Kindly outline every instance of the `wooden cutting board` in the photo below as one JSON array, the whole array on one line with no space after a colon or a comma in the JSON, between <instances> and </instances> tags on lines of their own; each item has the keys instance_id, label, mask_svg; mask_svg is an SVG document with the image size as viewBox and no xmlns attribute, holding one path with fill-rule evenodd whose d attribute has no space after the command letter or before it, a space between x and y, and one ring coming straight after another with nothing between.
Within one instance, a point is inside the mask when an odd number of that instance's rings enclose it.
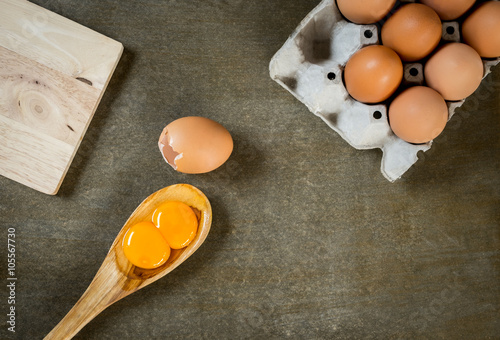
<instances>
[{"instance_id":1,"label":"wooden cutting board","mask_svg":"<svg viewBox=\"0 0 500 340\"><path fill-rule=\"evenodd\" d=\"M62 182L118 62L123 50L122 44L63 17L24 0L0 0L0 174L11 179L47 194L56 194Z\"/></svg>"}]
</instances>

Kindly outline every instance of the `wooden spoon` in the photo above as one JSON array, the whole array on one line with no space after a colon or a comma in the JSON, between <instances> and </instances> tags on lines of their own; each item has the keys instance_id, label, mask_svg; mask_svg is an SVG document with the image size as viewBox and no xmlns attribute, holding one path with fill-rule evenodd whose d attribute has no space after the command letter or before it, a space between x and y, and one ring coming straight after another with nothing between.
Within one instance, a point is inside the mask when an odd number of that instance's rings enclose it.
<instances>
[{"instance_id":1,"label":"wooden spoon","mask_svg":"<svg viewBox=\"0 0 500 340\"><path fill-rule=\"evenodd\" d=\"M161 278L177 267L196 251L206 238L211 226L212 214L210 202L202 192L193 186L185 184L177 184L162 189L147 197L136 209L129 218L114 241L109 252L90 285L75 305L53 330L44 339L71 339L82 328L103 310L115 302ZM139 222L149 220L153 211L157 206L166 201L181 201L192 207L198 217L199 223L198 231L194 240L185 248L177 250L172 249L170 256L166 263L156 269L143 269L132 265L124 255L122 244L123 236L130 227Z\"/></svg>"}]
</instances>

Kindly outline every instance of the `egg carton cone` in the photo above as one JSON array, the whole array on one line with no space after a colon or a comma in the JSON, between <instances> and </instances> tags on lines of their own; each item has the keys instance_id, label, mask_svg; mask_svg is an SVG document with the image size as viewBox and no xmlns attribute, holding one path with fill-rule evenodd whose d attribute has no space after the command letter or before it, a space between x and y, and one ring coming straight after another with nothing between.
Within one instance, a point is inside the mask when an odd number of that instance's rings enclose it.
<instances>
[{"instance_id":1,"label":"egg carton cone","mask_svg":"<svg viewBox=\"0 0 500 340\"><path fill-rule=\"evenodd\" d=\"M345 20L338 9L335 0L324 0L307 15L271 60L269 66L271 78L281 85L305 105L314 114L319 117L353 147L361 150L378 148L382 149L381 173L391 182L397 181L418 160L417 153L421 151L425 152L431 148L432 142L417 145L406 142L395 135L390 128L387 117L388 108L385 104L369 105L354 100L348 93L343 83L343 70L348 60L356 51L368 45L379 44L379 29L377 25L358 25ZM403 85L420 85L424 83L423 74L423 65L419 63L404 63ZM460 41L460 30L458 22L443 22L443 42ZM485 70L484 76L490 73L492 67L500 62L500 58L492 60L483 60ZM463 104L463 101L447 102L450 119L453 115L455 110Z\"/></svg>"}]
</instances>

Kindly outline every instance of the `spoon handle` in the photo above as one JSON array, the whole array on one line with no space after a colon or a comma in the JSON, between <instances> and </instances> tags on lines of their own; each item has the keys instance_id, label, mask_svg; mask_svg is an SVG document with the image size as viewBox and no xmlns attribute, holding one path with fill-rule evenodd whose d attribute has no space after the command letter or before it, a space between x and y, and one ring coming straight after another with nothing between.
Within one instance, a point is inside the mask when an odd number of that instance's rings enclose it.
<instances>
[{"instance_id":1,"label":"spoon handle","mask_svg":"<svg viewBox=\"0 0 500 340\"><path fill-rule=\"evenodd\" d=\"M45 340L58 339L56 340L70 339L89 322L107 307L116 301L130 293L119 288L122 287L125 280L110 264L105 262L101 267L89 286L82 296L68 313L44 339Z\"/></svg>"}]
</instances>

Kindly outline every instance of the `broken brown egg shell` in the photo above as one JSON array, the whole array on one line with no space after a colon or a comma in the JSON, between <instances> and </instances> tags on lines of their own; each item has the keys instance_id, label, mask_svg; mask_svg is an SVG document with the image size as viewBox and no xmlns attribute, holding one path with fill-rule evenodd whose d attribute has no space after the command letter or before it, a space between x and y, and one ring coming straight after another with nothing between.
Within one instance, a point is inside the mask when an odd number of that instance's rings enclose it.
<instances>
[{"instance_id":1,"label":"broken brown egg shell","mask_svg":"<svg viewBox=\"0 0 500 340\"><path fill-rule=\"evenodd\" d=\"M220 124L210 119L203 117L191 116L177 119L166 126L161 133L158 143L159 148L164 159L173 169L179 172L190 174L197 174L206 173L215 170L227 161L231 154L233 149L233 140L230 134L226 128Z\"/></svg>"}]
</instances>

